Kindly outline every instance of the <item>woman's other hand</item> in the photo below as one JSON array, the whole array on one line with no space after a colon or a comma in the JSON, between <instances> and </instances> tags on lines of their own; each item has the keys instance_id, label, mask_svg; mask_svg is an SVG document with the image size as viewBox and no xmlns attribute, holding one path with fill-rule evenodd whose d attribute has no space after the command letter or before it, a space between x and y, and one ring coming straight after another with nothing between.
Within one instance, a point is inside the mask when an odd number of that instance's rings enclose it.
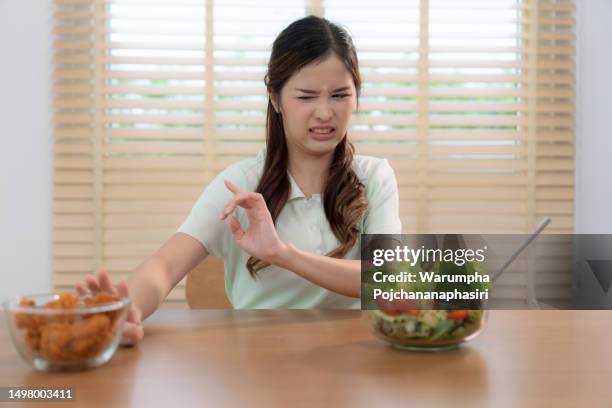
<instances>
[{"instance_id":1,"label":"woman's other hand","mask_svg":"<svg viewBox=\"0 0 612 408\"><path fill-rule=\"evenodd\" d=\"M112 285L108 272L104 267L101 267L98 275L98 279L91 275L87 276L86 281L86 287L80 282L75 283L75 288L80 296L84 296L95 295L100 292L107 292L124 298L129 297L128 287L125 281L121 281L115 286ZM121 344L123 346L132 346L143 340L144 332L142 322L142 314L140 310L134 303L129 303L127 319L124 323Z\"/></svg>"},{"instance_id":2,"label":"woman's other hand","mask_svg":"<svg viewBox=\"0 0 612 408\"><path fill-rule=\"evenodd\" d=\"M249 222L247 230L243 230L236 216L232 216L230 223L230 229L239 247L251 255L256 257L267 263L274 263L274 259L286 248L286 244L280 240L270 213L262 195L254 192L243 192L239 187L225 179L225 186L236 195L224 208L221 215L221 219L224 220L239 206L245 209Z\"/></svg>"}]
</instances>

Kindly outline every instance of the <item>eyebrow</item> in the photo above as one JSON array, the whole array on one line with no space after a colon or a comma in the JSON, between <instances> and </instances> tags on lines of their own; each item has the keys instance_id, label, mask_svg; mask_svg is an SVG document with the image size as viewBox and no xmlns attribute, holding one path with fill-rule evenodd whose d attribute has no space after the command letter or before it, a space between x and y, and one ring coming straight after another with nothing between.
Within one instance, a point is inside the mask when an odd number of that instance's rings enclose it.
<instances>
[{"instance_id":1,"label":"eyebrow","mask_svg":"<svg viewBox=\"0 0 612 408\"><path fill-rule=\"evenodd\" d=\"M314 90L304 89L299 88L295 88L295 90L305 93L310 94L317 94L318 92ZM350 88L349 86L345 86L345 87L338 88L333 91L333 92L337 92L349 90Z\"/></svg>"}]
</instances>

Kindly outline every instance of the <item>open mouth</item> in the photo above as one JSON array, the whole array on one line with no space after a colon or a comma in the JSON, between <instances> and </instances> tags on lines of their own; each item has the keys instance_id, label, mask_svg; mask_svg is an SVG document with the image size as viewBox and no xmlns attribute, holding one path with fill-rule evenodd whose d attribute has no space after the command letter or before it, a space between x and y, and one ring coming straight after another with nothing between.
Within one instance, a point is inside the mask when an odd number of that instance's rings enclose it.
<instances>
[{"instance_id":1,"label":"open mouth","mask_svg":"<svg viewBox=\"0 0 612 408\"><path fill-rule=\"evenodd\" d=\"M312 136L311 137L317 140L328 140L335 136L336 129L332 127L327 127L323 128L310 128L308 133Z\"/></svg>"}]
</instances>

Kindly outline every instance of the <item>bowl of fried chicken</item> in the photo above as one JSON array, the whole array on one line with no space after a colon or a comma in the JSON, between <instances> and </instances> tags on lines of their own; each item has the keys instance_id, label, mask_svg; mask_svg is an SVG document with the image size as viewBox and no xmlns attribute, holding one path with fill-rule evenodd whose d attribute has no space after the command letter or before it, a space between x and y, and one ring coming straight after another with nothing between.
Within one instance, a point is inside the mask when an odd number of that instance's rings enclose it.
<instances>
[{"instance_id":1,"label":"bowl of fried chicken","mask_svg":"<svg viewBox=\"0 0 612 408\"><path fill-rule=\"evenodd\" d=\"M95 368L109 361L117 349L121 339L123 323L126 318L130 299L102 292L93 296L81 297L69 293L59 294L43 294L19 296L2 303L12 340L19 354L34 368L41 371L78 370Z\"/></svg>"}]
</instances>

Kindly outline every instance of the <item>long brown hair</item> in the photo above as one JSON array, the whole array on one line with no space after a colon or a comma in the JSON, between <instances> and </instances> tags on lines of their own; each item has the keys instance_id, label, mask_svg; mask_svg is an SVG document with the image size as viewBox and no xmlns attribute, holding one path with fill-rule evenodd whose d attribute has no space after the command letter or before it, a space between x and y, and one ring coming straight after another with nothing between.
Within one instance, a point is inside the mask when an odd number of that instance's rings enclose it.
<instances>
[{"instance_id":1,"label":"long brown hair","mask_svg":"<svg viewBox=\"0 0 612 408\"><path fill-rule=\"evenodd\" d=\"M266 86L269 94L279 96L284 85L291 76L305 65L322 60L333 52L345 65L352 76L358 97L360 93L361 83L356 52L351 38L347 31L323 18L309 16L291 23L274 41L265 81ZM326 255L340 259L353 247L360 233L358 225L367 208L364 187L351 167L355 149L345 134L342 140L335 149L329 170L329 174L323 195L323 202L326 217L340 245ZM291 187L288 175L288 149L281 115L276 112L269 97L267 111L266 136L266 155L262 176L256 189L264 198L275 224L281 211L288 199ZM258 271L270 265L255 257L251 256L246 264L251 276L255 277Z\"/></svg>"}]
</instances>

